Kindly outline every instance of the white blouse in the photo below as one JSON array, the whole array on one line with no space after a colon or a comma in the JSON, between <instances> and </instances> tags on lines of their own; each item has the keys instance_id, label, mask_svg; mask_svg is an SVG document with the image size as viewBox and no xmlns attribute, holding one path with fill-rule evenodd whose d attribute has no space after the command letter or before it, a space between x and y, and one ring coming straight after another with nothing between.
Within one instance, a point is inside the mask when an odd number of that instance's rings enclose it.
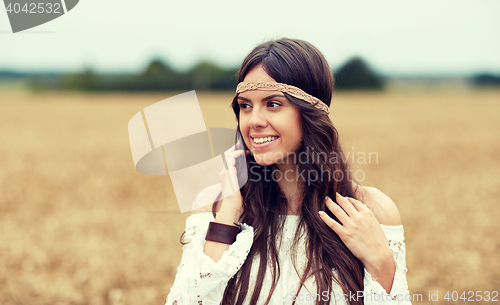
<instances>
[{"instance_id":1,"label":"white blouse","mask_svg":"<svg viewBox=\"0 0 500 305\"><path fill-rule=\"evenodd\" d=\"M203 252L209 222L214 220L212 213L205 212L192 215L187 218L184 239L187 243L183 247L183 252L180 265L177 270L175 280L166 301L166 305L209 305L221 303L228 281L236 274L245 261L253 243L253 227L241 223L243 229L237 236L236 240L222 256L218 262L214 261ZM306 254L305 250L306 234L302 234L297 247L292 250L296 252L296 260L295 265L290 253L293 240L300 219L298 215L286 215L281 242L278 240L279 250L279 260L281 273L275 290L272 295L270 304L290 304L295 300L297 305L308 304L315 304L318 298L328 301L332 304L348 304L348 300L356 300L356 294L347 295L343 293L340 287L332 280L333 294L317 293L313 276L308 278L301 289L297 292L300 278L296 271L302 272L306 264ZM390 294L364 269L364 304L411 304L406 277L405 247L403 226L389 226L381 225L394 256L396 268L393 284ZM256 278L260 258L256 255L252 264L249 291L244 304L248 304ZM257 304L264 304L270 290L272 278L268 271Z\"/></svg>"}]
</instances>

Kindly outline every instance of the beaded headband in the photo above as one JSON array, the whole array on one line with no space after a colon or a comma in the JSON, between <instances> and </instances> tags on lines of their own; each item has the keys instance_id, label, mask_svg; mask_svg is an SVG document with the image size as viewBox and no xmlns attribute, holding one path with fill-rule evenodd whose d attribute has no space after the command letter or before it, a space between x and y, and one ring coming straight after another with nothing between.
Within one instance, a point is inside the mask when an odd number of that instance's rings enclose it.
<instances>
[{"instance_id":1,"label":"beaded headband","mask_svg":"<svg viewBox=\"0 0 500 305\"><path fill-rule=\"evenodd\" d=\"M241 93L247 91L257 90L272 91L278 91L289 94L294 97L298 98L307 102L319 109L324 111L329 115L329 107L319 99L313 96L294 86L289 85L281 83L253 82L242 82L237 85L236 93Z\"/></svg>"}]
</instances>

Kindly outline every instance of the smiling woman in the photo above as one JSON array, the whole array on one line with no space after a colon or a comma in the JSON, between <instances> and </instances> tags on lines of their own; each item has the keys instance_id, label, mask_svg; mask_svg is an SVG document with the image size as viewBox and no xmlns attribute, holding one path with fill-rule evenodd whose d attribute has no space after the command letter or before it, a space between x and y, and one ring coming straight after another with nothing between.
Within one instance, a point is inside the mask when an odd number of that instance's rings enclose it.
<instances>
[{"instance_id":1,"label":"smiling woman","mask_svg":"<svg viewBox=\"0 0 500 305\"><path fill-rule=\"evenodd\" d=\"M338 134L328 115L333 89L333 77L327 62L318 50L307 42L283 38L258 45L246 58L239 71L237 93L231 105L238 121L237 133L243 138L243 150L234 149L227 153L226 159L229 169L221 172L221 184L203 191L197 198L208 203L213 202L214 188L221 199L213 205L212 212L193 214L187 220L182 260L173 286L167 299L167 304L380 304L408 304L407 291L404 237L398 210L390 198L374 188L363 187L353 180L347 159L314 158L315 155L343 155ZM238 159L243 157L248 171L248 181L243 185L238 185ZM270 171L272 179L263 179Z\"/></svg>"},{"instance_id":2,"label":"smiling woman","mask_svg":"<svg viewBox=\"0 0 500 305\"><path fill-rule=\"evenodd\" d=\"M290 153L296 152L300 147L302 140L302 127L300 110L284 96L284 94L278 91L273 91L249 90L238 94L237 99L240 110L239 123L241 133L245 142L253 153L255 159L261 166L267 166L277 163L283 164L288 163L284 159ZM252 69L245 77L244 81L250 83L257 83L264 82L272 84L277 82L268 75L262 67L261 63Z\"/></svg>"}]
</instances>

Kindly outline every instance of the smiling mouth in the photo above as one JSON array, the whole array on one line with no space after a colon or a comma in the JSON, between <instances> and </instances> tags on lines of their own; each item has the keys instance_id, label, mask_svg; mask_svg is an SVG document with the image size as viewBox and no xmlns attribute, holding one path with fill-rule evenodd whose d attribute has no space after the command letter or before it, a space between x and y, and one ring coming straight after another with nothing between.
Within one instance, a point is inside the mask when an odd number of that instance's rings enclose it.
<instances>
[{"instance_id":1,"label":"smiling mouth","mask_svg":"<svg viewBox=\"0 0 500 305\"><path fill-rule=\"evenodd\" d=\"M263 144L271 142L279 138L279 136L268 136L270 137L256 138L251 137L253 141L254 144Z\"/></svg>"}]
</instances>

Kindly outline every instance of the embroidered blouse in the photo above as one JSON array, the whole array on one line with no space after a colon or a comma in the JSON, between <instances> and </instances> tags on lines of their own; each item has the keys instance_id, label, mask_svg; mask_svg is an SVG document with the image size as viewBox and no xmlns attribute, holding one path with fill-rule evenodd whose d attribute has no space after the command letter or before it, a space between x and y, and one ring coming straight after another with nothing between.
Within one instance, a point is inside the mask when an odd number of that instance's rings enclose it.
<instances>
[{"instance_id":1,"label":"embroidered blouse","mask_svg":"<svg viewBox=\"0 0 500 305\"><path fill-rule=\"evenodd\" d=\"M245 261L253 243L253 227L241 223L242 230L237 236L236 240L222 256L217 263L204 253L205 238L209 222L214 220L212 212L204 212L191 215L187 218L184 239L183 253L174 282L166 301L166 305L213 305L221 303L228 282L239 270ZM297 291L300 280L299 273L305 268L306 262L305 244L306 234L302 234L296 247L291 249L292 244L300 218L299 215L284 215L285 219L282 236L279 242L279 260L281 273L275 290L272 295L270 304L290 304L295 300L296 305L315 304L317 299L325 300L332 304L345 305L350 300L355 300L362 297L361 293L348 295L343 293L342 289L332 280L333 293L317 293L314 277L309 277L299 291ZM392 287L389 295L385 290L370 274L365 268L364 271L364 305L382 304L406 305L411 304L406 277L405 247L403 226L389 226L381 225L394 256L396 269ZM264 304L270 290L272 279L267 271L257 304ZM250 287L244 304L248 304L255 281L260 258L256 255L253 262L250 277ZM292 256L289 251L296 251L296 255ZM292 257L296 257L295 263Z\"/></svg>"}]
</instances>

